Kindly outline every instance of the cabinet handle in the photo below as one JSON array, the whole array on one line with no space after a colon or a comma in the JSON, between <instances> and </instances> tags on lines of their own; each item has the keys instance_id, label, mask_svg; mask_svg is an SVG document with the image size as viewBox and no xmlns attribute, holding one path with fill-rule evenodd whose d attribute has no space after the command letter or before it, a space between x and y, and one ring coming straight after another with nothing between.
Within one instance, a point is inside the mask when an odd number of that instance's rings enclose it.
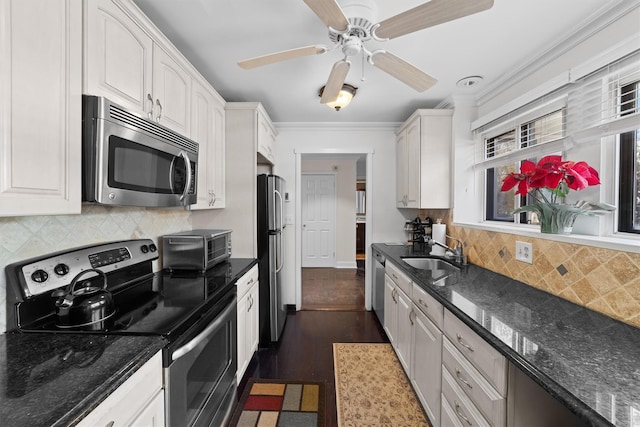
<instances>
[{"instance_id":1,"label":"cabinet handle","mask_svg":"<svg viewBox=\"0 0 640 427\"><path fill-rule=\"evenodd\" d=\"M465 421L466 421L471 427L472 423L461 411L460 406L456 400L455 405L455 411L458 417Z\"/></svg>"},{"instance_id":2,"label":"cabinet handle","mask_svg":"<svg viewBox=\"0 0 640 427\"><path fill-rule=\"evenodd\" d=\"M156 122L160 122L162 115L162 106L159 100L160 99L156 99L156 104L159 108L159 112L156 118Z\"/></svg>"},{"instance_id":3,"label":"cabinet handle","mask_svg":"<svg viewBox=\"0 0 640 427\"><path fill-rule=\"evenodd\" d=\"M428 308L428 306L426 302L425 302L421 299L419 299L419 304L420 304L426 308Z\"/></svg>"},{"instance_id":4,"label":"cabinet handle","mask_svg":"<svg viewBox=\"0 0 640 427\"><path fill-rule=\"evenodd\" d=\"M397 294L397 290L395 289L393 290L391 295L394 302L395 303L397 304L398 300L397 302L396 296Z\"/></svg>"},{"instance_id":5,"label":"cabinet handle","mask_svg":"<svg viewBox=\"0 0 640 427\"><path fill-rule=\"evenodd\" d=\"M459 344L468 349L469 351L474 352L474 348L465 342L460 334L456 334L457 342L458 340Z\"/></svg>"},{"instance_id":6,"label":"cabinet handle","mask_svg":"<svg viewBox=\"0 0 640 427\"><path fill-rule=\"evenodd\" d=\"M150 109L147 115L148 115L148 118L152 120L153 118L153 114L154 104L152 96L149 92L147 95L147 99L150 103Z\"/></svg>"},{"instance_id":7,"label":"cabinet handle","mask_svg":"<svg viewBox=\"0 0 640 427\"><path fill-rule=\"evenodd\" d=\"M211 191L212 195L212 199L211 206L214 206L216 201L217 201L217 197L215 192L213 191Z\"/></svg>"},{"instance_id":8,"label":"cabinet handle","mask_svg":"<svg viewBox=\"0 0 640 427\"><path fill-rule=\"evenodd\" d=\"M105 427L113 427L115 425L115 421L111 420L113 421L109 421L106 425L105 423Z\"/></svg>"},{"instance_id":9,"label":"cabinet handle","mask_svg":"<svg viewBox=\"0 0 640 427\"><path fill-rule=\"evenodd\" d=\"M416 317L416 313L412 309L409 314L409 319L412 326L414 325L414 321Z\"/></svg>"},{"instance_id":10,"label":"cabinet handle","mask_svg":"<svg viewBox=\"0 0 640 427\"><path fill-rule=\"evenodd\" d=\"M248 296L249 300L249 305L247 311L248 313L251 309L253 304L253 300L251 295Z\"/></svg>"},{"instance_id":11,"label":"cabinet handle","mask_svg":"<svg viewBox=\"0 0 640 427\"><path fill-rule=\"evenodd\" d=\"M463 383L471 389L473 388L472 384L470 384L467 380L462 377L461 372L459 369L455 369L455 371L457 379Z\"/></svg>"},{"instance_id":12,"label":"cabinet handle","mask_svg":"<svg viewBox=\"0 0 640 427\"><path fill-rule=\"evenodd\" d=\"M392 275L393 279L397 281L398 279L398 278L393 272Z\"/></svg>"}]
</instances>

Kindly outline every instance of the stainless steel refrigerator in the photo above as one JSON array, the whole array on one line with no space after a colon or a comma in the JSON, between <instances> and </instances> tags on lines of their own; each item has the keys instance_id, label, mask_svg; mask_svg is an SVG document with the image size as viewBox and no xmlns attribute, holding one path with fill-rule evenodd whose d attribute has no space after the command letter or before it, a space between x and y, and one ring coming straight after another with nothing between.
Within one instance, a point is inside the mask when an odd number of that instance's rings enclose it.
<instances>
[{"instance_id":1,"label":"stainless steel refrigerator","mask_svg":"<svg viewBox=\"0 0 640 427\"><path fill-rule=\"evenodd\" d=\"M259 328L260 346L264 347L278 341L284 327L286 319L286 305L283 301L283 294L282 271L284 263L283 232L285 227L284 214L285 180L279 176L262 174L257 176L257 242L259 269Z\"/></svg>"}]
</instances>

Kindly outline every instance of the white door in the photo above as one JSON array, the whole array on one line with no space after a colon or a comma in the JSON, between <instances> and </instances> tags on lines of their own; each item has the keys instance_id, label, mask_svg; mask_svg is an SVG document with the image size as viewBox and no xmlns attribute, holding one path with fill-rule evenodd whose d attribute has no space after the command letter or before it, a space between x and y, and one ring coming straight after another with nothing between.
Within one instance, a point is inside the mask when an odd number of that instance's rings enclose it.
<instances>
[{"instance_id":1,"label":"white door","mask_svg":"<svg viewBox=\"0 0 640 427\"><path fill-rule=\"evenodd\" d=\"M335 174L302 174L302 250L302 267L335 267Z\"/></svg>"}]
</instances>

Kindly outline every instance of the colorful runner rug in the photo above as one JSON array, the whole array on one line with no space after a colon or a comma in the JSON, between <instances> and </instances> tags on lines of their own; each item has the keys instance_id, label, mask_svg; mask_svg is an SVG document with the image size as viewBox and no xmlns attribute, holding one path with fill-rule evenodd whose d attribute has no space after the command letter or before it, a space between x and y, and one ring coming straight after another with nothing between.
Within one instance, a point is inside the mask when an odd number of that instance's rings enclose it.
<instances>
[{"instance_id":1,"label":"colorful runner rug","mask_svg":"<svg viewBox=\"0 0 640 427\"><path fill-rule=\"evenodd\" d=\"M324 426L325 418L325 384L321 382L309 382L282 380L260 379L250 378L241 397L231 422L229 426L246 427L319 427Z\"/></svg>"}]
</instances>

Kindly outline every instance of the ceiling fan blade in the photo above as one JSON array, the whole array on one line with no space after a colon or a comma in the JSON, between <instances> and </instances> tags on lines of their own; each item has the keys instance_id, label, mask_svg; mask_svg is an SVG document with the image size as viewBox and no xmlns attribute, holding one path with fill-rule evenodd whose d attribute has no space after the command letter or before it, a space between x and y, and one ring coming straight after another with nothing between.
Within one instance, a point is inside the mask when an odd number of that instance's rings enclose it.
<instances>
[{"instance_id":1,"label":"ceiling fan blade","mask_svg":"<svg viewBox=\"0 0 640 427\"><path fill-rule=\"evenodd\" d=\"M320 102L323 104L334 101L338 98L339 93L342 88L351 65L349 61L341 60L334 64L322 94Z\"/></svg>"},{"instance_id":2,"label":"ceiling fan blade","mask_svg":"<svg viewBox=\"0 0 640 427\"><path fill-rule=\"evenodd\" d=\"M419 92L423 92L435 85L437 80L411 64L392 54L384 51L380 51L373 54L372 59L373 65L408 85Z\"/></svg>"},{"instance_id":3,"label":"ceiling fan blade","mask_svg":"<svg viewBox=\"0 0 640 427\"><path fill-rule=\"evenodd\" d=\"M305 56L321 54L326 52L327 48L323 46L308 46L279 52L239 61L238 64L242 69L250 69L278 62Z\"/></svg>"},{"instance_id":4,"label":"ceiling fan blade","mask_svg":"<svg viewBox=\"0 0 640 427\"><path fill-rule=\"evenodd\" d=\"M428 2L389 18L381 22L374 32L377 37L384 39L391 39L433 26L486 10L492 7L494 2L493 0L432 0Z\"/></svg>"},{"instance_id":5,"label":"ceiling fan blade","mask_svg":"<svg viewBox=\"0 0 640 427\"><path fill-rule=\"evenodd\" d=\"M335 0L304 0L308 7L312 9L314 13L318 16L325 25L339 31L346 31L349 26L349 22L341 8Z\"/></svg>"}]
</instances>

